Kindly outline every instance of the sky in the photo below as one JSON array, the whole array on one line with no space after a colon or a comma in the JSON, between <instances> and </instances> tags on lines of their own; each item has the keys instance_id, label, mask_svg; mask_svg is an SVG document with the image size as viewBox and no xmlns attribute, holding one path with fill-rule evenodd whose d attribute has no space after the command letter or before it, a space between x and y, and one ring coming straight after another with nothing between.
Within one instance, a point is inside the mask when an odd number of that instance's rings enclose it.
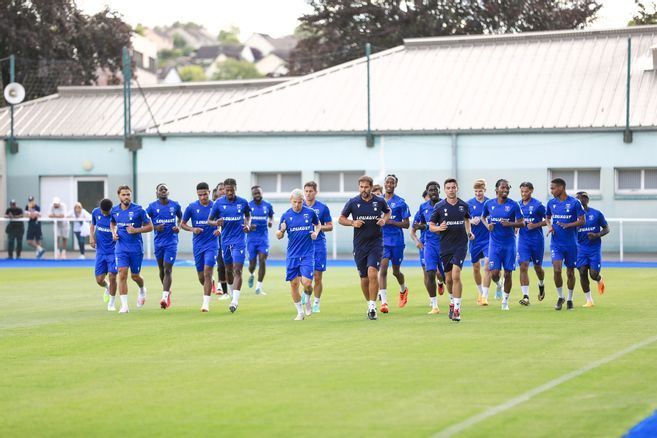
<instances>
[{"instance_id":1,"label":"sky","mask_svg":"<svg viewBox=\"0 0 657 438\"><path fill-rule=\"evenodd\" d=\"M241 29L240 39L245 39L255 32L266 33L276 37L291 34L298 23L297 18L310 10L306 0L189 0L189 3L178 0L76 0L77 5L88 14L98 12L106 5L122 14L125 21L134 26L138 23L151 27L170 24L176 21L189 21L204 25L213 34L218 34L219 30L228 28L233 24ZM591 28L599 29L625 26L637 9L633 0L602 0L603 7L599 15L599 19Z\"/></svg>"}]
</instances>

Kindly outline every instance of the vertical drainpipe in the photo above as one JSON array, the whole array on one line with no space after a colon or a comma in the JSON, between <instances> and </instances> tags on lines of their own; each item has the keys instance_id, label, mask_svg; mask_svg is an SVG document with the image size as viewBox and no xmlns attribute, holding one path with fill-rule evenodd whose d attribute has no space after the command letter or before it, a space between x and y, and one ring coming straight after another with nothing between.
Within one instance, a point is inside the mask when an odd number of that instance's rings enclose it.
<instances>
[{"instance_id":1,"label":"vertical drainpipe","mask_svg":"<svg viewBox=\"0 0 657 438\"><path fill-rule=\"evenodd\" d=\"M370 65L371 47L371 43L366 43L366 47L367 83L367 130L366 143L367 147L374 147L374 140L371 131L371 102Z\"/></svg>"},{"instance_id":2,"label":"vertical drainpipe","mask_svg":"<svg viewBox=\"0 0 657 438\"><path fill-rule=\"evenodd\" d=\"M133 147L128 147L128 142L132 134L131 127L131 79L132 75L131 68L131 60L128 48L124 46L122 51L123 65L123 81L124 103L124 142L132 154L132 179L133 201L137 203L137 150Z\"/></svg>"},{"instance_id":3,"label":"vertical drainpipe","mask_svg":"<svg viewBox=\"0 0 657 438\"><path fill-rule=\"evenodd\" d=\"M457 135L456 133L452 133L451 138L451 143L452 171L452 177L458 180L458 175L457 146Z\"/></svg>"},{"instance_id":4,"label":"vertical drainpipe","mask_svg":"<svg viewBox=\"0 0 657 438\"><path fill-rule=\"evenodd\" d=\"M626 91L626 121L623 139L624 143L632 143L633 139L633 134L630 128L630 90L631 68L631 37L628 36L627 43L627 68Z\"/></svg>"}]
</instances>

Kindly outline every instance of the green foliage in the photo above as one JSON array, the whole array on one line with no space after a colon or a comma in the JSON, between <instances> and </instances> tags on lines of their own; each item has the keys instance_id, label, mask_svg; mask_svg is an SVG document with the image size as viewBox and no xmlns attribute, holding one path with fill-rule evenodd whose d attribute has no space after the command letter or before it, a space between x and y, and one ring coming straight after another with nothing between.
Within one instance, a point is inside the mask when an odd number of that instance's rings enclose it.
<instances>
[{"instance_id":1,"label":"green foliage","mask_svg":"<svg viewBox=\"0 0 657 438\"><path fill-rule=\"evenodd\" d=\"M647 5L647 3L643 1L639 0L635 0L638 10L636 14L628 23L629 26L642 25L653 25L657 24L657 1L653 0Z\"/></svg>"},{"instance_id":2,"label":"green foliage","mask_svg":"<svg viewBox=\"0 0 657 438\"><path fill-rule=\"evenodd\" d=\"M174 47L179 49L187 46L187 42L183 36L180 33L176 32L173 35L173 43Z\"/></svg>"},{"instance_id":3,"label":"green foliage","mask_svg":"<svg viewBox=\"0 0 657 438\"><path fill-rule=\"evenodd\" d=\"M196 65L187 65L179 68L179 74L183 82L187 82L204 81L207 79L203 67Z\"/></svg>"},{"instance_id":4,"label":"green foliage","mask_svg":"<svg viewBox=\"0 0 657 438\"><path fill-rule=\"evenodd\" d=\"M135 33L140 35L143 36L145 35L146 27L144 26L140 23L138 23L134 29L134 31Z\"/></svg>"},{"instance_id":5,"label":"green foliage","mask_svg":"<svg viewBox=\"0 0 657 438\"><path fill-rule=\"evenodd\" d=\"M225 30L220 31L217 39L221 44L232 45L236 45L241 43L239 37L240 31L239 27L235 26L230 26L230 28Z\"/></svg>"},{"instance_id":6,"label":"green foliage","mask_svg":"<svg viewBox=\"0 0 657 438\"><path fill-rule=\"evenodd\" d=\"M213 80L226 80L247 79L260 78L264 76L256 69L254 64L247 61L230 58L216 64L218 70L212 77Z\"/></svg>"}]
</instances>

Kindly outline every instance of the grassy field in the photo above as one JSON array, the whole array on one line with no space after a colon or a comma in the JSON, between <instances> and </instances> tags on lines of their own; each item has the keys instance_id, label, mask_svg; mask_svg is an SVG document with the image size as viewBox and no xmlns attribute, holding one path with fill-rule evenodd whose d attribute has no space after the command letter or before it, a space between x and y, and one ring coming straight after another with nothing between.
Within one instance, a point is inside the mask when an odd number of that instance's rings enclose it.
<instances>
[{"instance_id":1,"label":"grassy field","mask_svg":"<svg viewBox=\"0 0 657 438\"><path fill-rule=\"evenodd\" d=\"M554 312L555 292L548 281L547 299L540 304L532 287L532 305L525 309L518 304L519 286L514 287L510 312L503 313L493 299L490 308L476 307L470 269L465 271L466 287L461 324L451 323L445 314L427 316L428 300L417 268L406 268L410 291L409 306L381 316L378 321L367 321L355 269L337 268L326 272L322 312L300 322L293 321L295 313L281 269L270 269L265 284L268 295L260 298L245 289L237 314L229 314L226 302L213 300L210 314L200 314L201 291L192 268L175 269L173 307L165 312L158 309L159 287L154 268L144 270L150 297L144 309L135 309L136 289L131 283L129 315L107 313L90 269L64 269L0 269L0 344L2 371L0 375L0 436L262 436L430 436L543 384L657 334L652 269L606 270L607 294L597 298L595 309L582 309L583 295L577 290L575 311ZM653 343L584 374L463 431L460 436L619 436L657 408L657 343ZM445 298L440 298L441 309L447 310Z\"/></svg>"}]
</instances>

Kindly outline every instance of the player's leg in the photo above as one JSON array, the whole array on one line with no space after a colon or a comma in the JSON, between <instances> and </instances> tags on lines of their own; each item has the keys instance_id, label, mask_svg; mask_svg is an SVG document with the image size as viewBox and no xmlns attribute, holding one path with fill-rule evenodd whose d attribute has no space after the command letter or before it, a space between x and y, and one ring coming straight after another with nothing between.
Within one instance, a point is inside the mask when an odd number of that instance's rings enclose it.
<instances>
[{"instance_id":1,"label":"player's leg","mask_svg":"<svg viewBox=\"0 0 657 438\"><path fill-rule=\"evenodd\" d=\"M428 314L436 314L440 313L438 304L436 280L439 269L440 262L438 249L434 245L430 244L425 246L424 251L425 264L426 280L425 284L430 300L431 309Z\"/></svg>"},{"instance_id":2,"label":"player's leg","mask_svg":"<svg viewBox=\"0 0 657 438\"><path fill-rule=\"evenodd\" d=\"M558 297L557 302L555 306L555 310L561 310L565 300L563 292L563 280L562 276L563 258L563 253L560 248L554 248L551 249L554 282Z\"/></svg>"},{"instance_id":3,"label":"player's leg","mask_svg":"<svg viewBox=\"0 0 657 438\"><path fill-rule=\"evenodd\" d=\"M140 274L143 260L143 253L138 252L128 254L131 274L131 279L138 285L139 289L137 300L137 307L141 309L145 303L147 291L145 286L143 276L142 278Z\"/></svg>"},{"instance_id":4,"label":"player's leg","mask_svg":"<svg viewBox=\"0 0 657 438\"><path fill-rule=\"evenodd\" d=\"M314 257L305 257L300 260L300 266L301 284L303 288L303 292L306 298L305 303L305 316L309 316L313 313L311 299L313 291L313 281L314 261Z\"/></svg>"},{"instance_id":5,"label":"player's leg","mask_svg":"<svg viewBox=\"0 0 657 438\"><path fill-rule=\"evenodd\" d=\"M254 274L256 266L258 259L257 247L255 242L249 240L247 243L247 251L249 256L249 260L248 271L249 271L248 284L247 282L249 288L252 288L254 284Z\"/></svg>"},{"instance_id":6,"label":"player's leg","mask_svg":"<svg viewBox=\"0 0 657 438\"><path fill-rule=\"evenodd\" d=\"M461 318L461 311L462 289L461 272L461 268L457 263L452 263L450 268L449 275L450 281L452 285L451 287L453 299L453 304L454 308L452 316L452 321L459 322Z\"/></svg>"},{"instance_id":7,"label":"player's leg","mask_svg":"<svg viewBox=\"0 0 657 438\"><path fill-rule=\"evenodd\" d=\"M313 307L313 313L320 313L320 302L323 291L323 273L326 269L326 248L318 247L320 248L315 248L314 255L314 267L313 278L314 282L313 289L314 294Z\"/></svg>"},{"instance_id":8,"label":"player's leg","mask_svg":"<svg viewBox=\"0 0 657 438\"><path fill-rule=\"evenodd\" d=\"M571 247L567 250L564 262L566 266L567 284L568 291L567 306L568 311L574 309L573 301L575 284L576 284L575 270L577 258L577 251L576 247Z\"/></svg>"},{"instance_id":9,"label":"player's leg","mask_svg":"<svg viewBox=\"0 0 657 438\"><path fill-rule=\"evenodd\" d=\"M127 295L128 291L127 280L128 276L129 264L129 260L127 256L122 253L117 255L118 283L118 288L121 302L121 306L120 313L127 313L129 312Z\"/></svg>"},{"instance_id":10,"label":"player's leg","mask_svg":"<svg viewBox=\"0 0 657 438\"><path fill-rule=\"evenodd\" d=\"M245 256L245 249L244 245L233 245L230 247L231 251L231 257L233 261L232 270L234 278L232 299L229 308L230 312L235 312L239 304L240 293L242 285L242 273Z\"/></svg>"},{"instance_id":11,"label":"player's leg","mask_svg":"<svg viewBox=\"0 0 657 438\"><path fill-rule=\"evenodd\" d=\"M257 255L259 266L255 293L258 295L264 295L263 287L263 283L266 273L266 263L268 256L268 248L261 248Z\"/></svg>"},{"instance_id":12,"label":"player's leg","mask_svg":"<svg viewBox=\"0 0 657 438\"><path fill-rule=\"evenodd\" d=\"M447 287L450 298L449 308L449 312L448 316L451 321L454 315L455 306L454 305L453 290L452 267L451 263L447 263L443 262L443 267L445 274L445 283Z\"/></svg>"},{"instance_id":13,"label":"player's leg","mask_svg":"<svg viewBox=\"0 0 657 438\"><path fill-rule=\"evenodd\" d=\"M234 285L234 281L233 264L232 253L229 246L224 245L222 248L223 259L225 266L226 280L227 284L228 294L221 297L221 299L227 299L232 298L233 287Z\"/></svg>"},{"instance_id":14,"label":"player's leg","mask_svg":"<svg viewBox=\"0 0 657 438\"><path fill-rule=\"evenodd\" d=\"M378 279L380 266L383 253L383 247L374 243L369 249L367 256L367 271L369 295L368 308L368 317L371 321L377 319L376 304L376 300L379 289Z\"/></svg>"},{"instance_id":15,"label":"player's leg","mask_svg":"<svg viewBox=\"0 0 657 438\"><path fill-rule=\"evenodd\" d=\"M577 268L579 273L580 279L580 283L582 290L586 297L586 302L582 307L593 307L594 305L591 294L589 277L590 273L590 268L588 264L579 264L580 259L578 256L578 264Z\"/></svg>"},{"instance_id":16,"label":"player's leg","mask_svg":"<svg viewBox=\"0 0 657 438\"><path fill-rule=\"evenodd\" d=\"M401 265L403 261L403 256L404 246L397 246L393 248L391 263L392 263L392 267L393 275L396 279L399 285L399 299L400 307L404 307L407 303L408 297L408 289L405 283L405 277L401 270Z\"/></svg>"},{"instance_id":17,"label":"player's leg","mask_svg":"<svg viewBox=\"0 0 657 438\"><path fill-rule=\"evenodd\" d=\"M294 304L297 311L297 315L294 320L305 320L305 315L301 301L301 295L299 292L299 288L301 280L299 276L290 279L291 296ZM291 272L288 264L287 274L286 275L289 279Z\"/></svg>"},{"instance_id":18,"label":"player's leg","mask_svg":"<svg viewBox=\"0 0 657 438\"><path fill-rule=\"evenodd\" d=\"M383 251L383 256L381 261L378 279L379 288L378 292L378 296L381 301L381 307L387 309L387 281L388 269L390 261L391 253L391 247L385 245ZM387 313L383 309L382 312Z\"/></svg>"}]
</instances>

